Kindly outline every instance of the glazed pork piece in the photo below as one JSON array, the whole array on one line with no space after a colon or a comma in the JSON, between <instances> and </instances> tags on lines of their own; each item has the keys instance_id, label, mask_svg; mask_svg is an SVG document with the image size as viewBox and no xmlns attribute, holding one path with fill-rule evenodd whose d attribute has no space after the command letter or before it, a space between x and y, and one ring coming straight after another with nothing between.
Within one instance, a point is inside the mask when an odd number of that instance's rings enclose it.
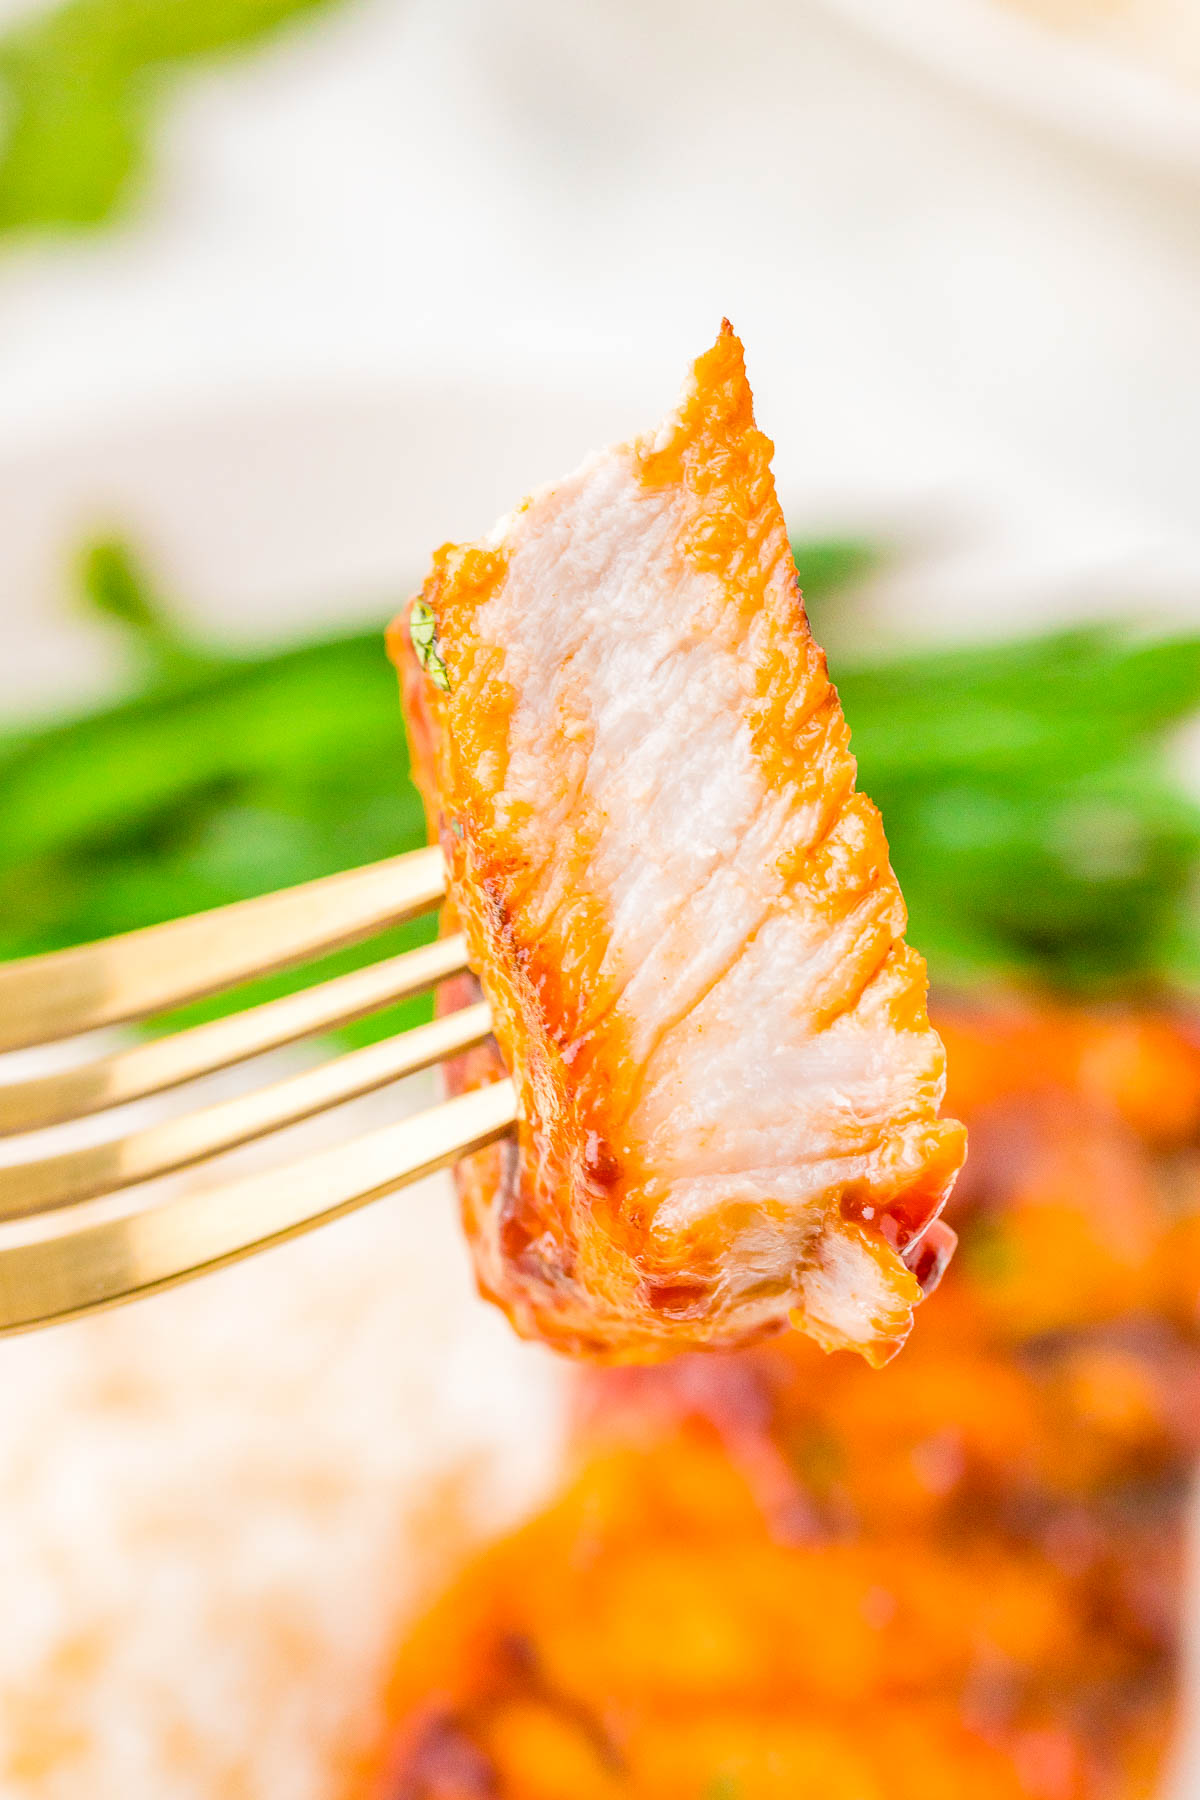
<instances>
[{"instance_id":1,"label":"glazed pork piece","mask_svg":"<svg viewBox=\"0 0 1200 1800\"><path fill-rule=\"evenodd\" d=\"M573 475L534 494L478 545L447 545L389 641L402 676L415 773L450 869L450 904L493 1012L497 1045L463 1063L459 1085L511 1071L522 1109L517 1139L471 1157L457 1177L479 1283L523 1332L570 1351L613 1359L647 1359L689 1346L731 1347L794 1323L827 1348L852 1346L879 1363L905 1339L914 1305L939 1276L954 1237L937 1219L965 1153L963 1128L939 1117L944 1051L927 1018L925 964L903 941L906 917L877 810L856 789L847 726L805 614L770 467L771 444L756 428L740 343L727 325L694 370L679 407L656 433L596 455Z\"/></svg>"}]
</instances>

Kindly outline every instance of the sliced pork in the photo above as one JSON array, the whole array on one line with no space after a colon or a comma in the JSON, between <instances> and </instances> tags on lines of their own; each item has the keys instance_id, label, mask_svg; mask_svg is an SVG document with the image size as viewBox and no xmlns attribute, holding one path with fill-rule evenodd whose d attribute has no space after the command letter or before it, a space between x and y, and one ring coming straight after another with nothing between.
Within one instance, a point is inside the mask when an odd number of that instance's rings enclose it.
<instances>
[{"instance_id":1,"label":"sliced pork","mask_svg":"<svg viewBox=\"0 0 1200 1800\"><path fill-rule=\"evenodd\" d=\"M962 1126L941 1118L943 1047L927 1020L925 964L904 942L906 916L877 809L857 791L847 725L806 617L770 466L772 446L756 427L740 342L727 325L694 369L680 404L655 433L603 452L528 499L479 544L443 546L420 594L392 630L391 648L402 673L415 771L450 869L452 906L494 1016L496 1044L459 1068L459 1082L489 1078L504 1061L521 1097L518 1137L468 1160L457 1176L479 1281L523 1333L581 1354L637 1360L696 1345L733 1346L793 1323L826 1347L851 1346L880 1362L906 1337L914 1305L940 1272L954 1239L936 1220L965 1154Z\"/></svg>"}]
</instances>

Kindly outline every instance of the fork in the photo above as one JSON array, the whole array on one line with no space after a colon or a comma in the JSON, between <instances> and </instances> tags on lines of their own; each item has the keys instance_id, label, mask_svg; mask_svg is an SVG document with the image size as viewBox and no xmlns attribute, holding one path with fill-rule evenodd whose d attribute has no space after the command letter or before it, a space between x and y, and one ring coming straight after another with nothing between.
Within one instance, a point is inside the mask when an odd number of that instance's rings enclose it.
<instances>
[{"instance_id":1,"label":"fork","mask_svg":"<svg viewBox=\"0 0 1200 1800\"><path fill-rule=\"evenodd\" d=\"M517 1099L506 1078L426 1108L389 1126L265 1172L183 1193L115 1216L108 1196L278 1130L481 1044L492 1031L487 1004L476 1003L251 1092L93 1145L0 1165L0 1335L33 1329L146 1295L252 1254L349 1212L498 1139L515 1125ZM445 894L442 851L433 846L264 896L86 945L0 965L0 1051L12 1051L151 1016L256 976L307 961L429 911ZM124 1105L368 1014L467 969L465 940L457 933L285 996L159 1039L137 1042L53 1073L0 1084L0 1136L24 1133Z\"/></svg>"}]
</instances>

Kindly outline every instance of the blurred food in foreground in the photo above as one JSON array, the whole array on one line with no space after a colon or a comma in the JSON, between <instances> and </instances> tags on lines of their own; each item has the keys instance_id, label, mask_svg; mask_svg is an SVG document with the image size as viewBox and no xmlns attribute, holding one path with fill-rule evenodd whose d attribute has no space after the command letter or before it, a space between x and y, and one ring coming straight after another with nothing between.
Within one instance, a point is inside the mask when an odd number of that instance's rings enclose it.
<instances>
[{"instance_id":1,"label":"blurred food in foreground","mask_svg":"<svg viewBox=\"0 0 1200 1800\"><path fill-rule=\"evenodd\" d=\"M952 1213L963 1246L911 1347L880 1373L789 1336L729 1357L691 1356L652 1370L595 1370L582 1390L574 1468L557 1503L472 1561L399 1650L391 1702L395 1731L358 1800L616 1800L619 1795L689 1800L1143 1800L1156 1791L1172 1729L1179 1671L1184 1510L1200 1418L1200 1035L1166 1017L1124 1009L1101 1013L1016 1004L941 1012L951 1071L949 1102L969 1123L973 1150Z\"/></svg>"}]
</instances>

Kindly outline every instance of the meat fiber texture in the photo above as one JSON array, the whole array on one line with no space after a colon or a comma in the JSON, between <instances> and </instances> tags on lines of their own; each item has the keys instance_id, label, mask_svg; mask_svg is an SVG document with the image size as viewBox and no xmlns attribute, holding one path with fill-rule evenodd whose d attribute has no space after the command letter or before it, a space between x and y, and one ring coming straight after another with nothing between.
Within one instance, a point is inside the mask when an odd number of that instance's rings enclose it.
<instances>
[{"instance_id":1,"label":"meat fiber texture","mask_svg":"<svg viewBox=\"0 0 1200 1800\"><path fill-rule=\"evenodd\" d=\"M395 623L388 641L402 679L415 775L450 872L448 920L460 926L494 1019L495 1043L456 1068L460 1088L510 1070L520 1099L517 1137L464 1161L457 1180L479 1284L524 1335L605 1360L649 1360L685 1347L733 1347L794 1324L826 1348L851 1347L882 1363L906 1337L916 1302L936 1281L955 1241L938 1217L966 1152L963 1127L937 1116L944 1089L944 1050L927 1017L925 963L902 939L907 919L877 809L856 790L848 727L808 624L770 467L772 444L756 429L741 344L726 323L660 430L592 457L576 473L535 493L478 544L443 546L422 591Z\"/></svg>"}]
</instances>

